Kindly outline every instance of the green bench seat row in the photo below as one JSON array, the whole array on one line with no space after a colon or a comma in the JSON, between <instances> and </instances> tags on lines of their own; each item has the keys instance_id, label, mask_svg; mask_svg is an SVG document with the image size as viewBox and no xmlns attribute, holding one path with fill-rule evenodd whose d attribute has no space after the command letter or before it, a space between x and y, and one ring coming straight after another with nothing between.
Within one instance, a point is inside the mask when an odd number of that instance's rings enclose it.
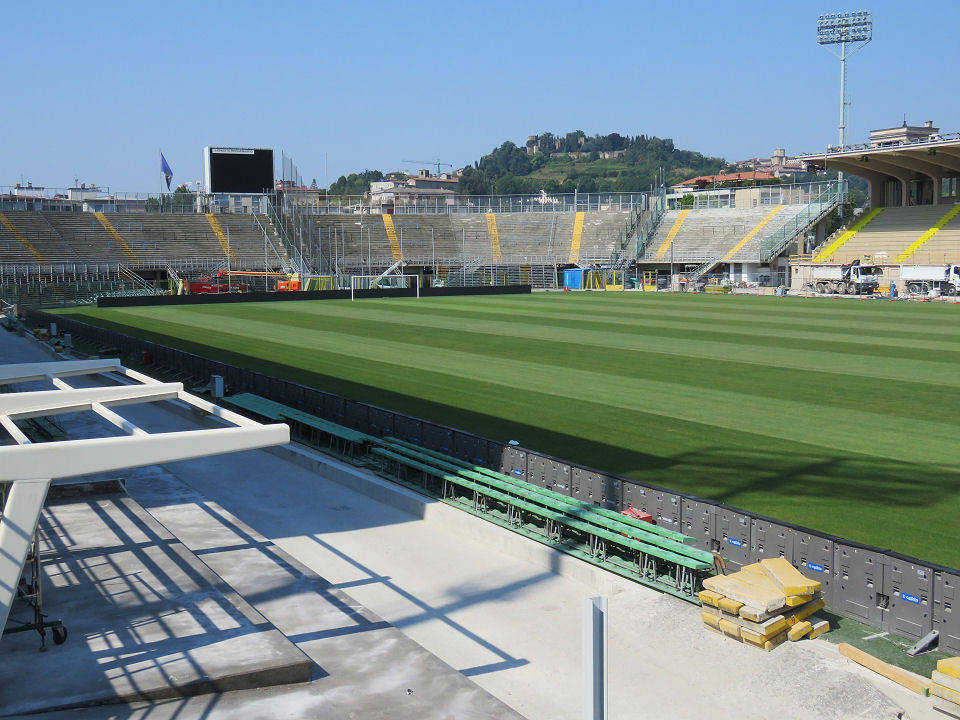
<instances>
[{"instance_id":1,"label":"green bench seat row","mask_svg":"<svg viewBox=\"0 0 960 720\"><path fill-rule=\"evenodd\" d=\"M712 554L708 560L699 560L631 538L568 515L562 511L554 510L476 482L458 475L452 475L439 468L385 448L373 448L373 453L441 479L513 506L540 517L589 535L602 539L643 554L652 555L666 561L697 571L705 571L711 569L713 565Z\"/></svg>"},{"instance_id":2,"label":"green bench seat row","mask_svg":"<svg viewBox=\"0 0 960 720\"><path fill-rule=\"evenodd\" d=\"M397 438L388 438L392 443L440 460L454 464L462 468L497 480L509 482L522 487L527 487L544 495L555 498L572 506L581 508L585 512L602 516L630 526L641 532L656 534L683 544L689 545L696 542L696 538L676 531L624 516L619 513L578 499L550 489L541 487L532 483L514 478L508 475L437 452Z\"/></svg>"},{"instance_id":3,"label":"green bench seat row","mask_svg":"<svg viewBox=\"0 0 960 720\"><path fill-rule=\"evenodd\" d=\"M595 512L596 507L587 503L523 481L516 481L504 475L497 476L468 470L447 459L441 459L437 453L425 453L407 443L395 442L396 452L420 460L441 470L455 473L463 477L507 493L516 495L553 510L616 533L627 534L639 541L711 566L714 561L713 555L709 552L648 531L656 527L647 523L634 524L622 522L627 517L614 514L613 518Z\"/></svg>"}]
</instances>

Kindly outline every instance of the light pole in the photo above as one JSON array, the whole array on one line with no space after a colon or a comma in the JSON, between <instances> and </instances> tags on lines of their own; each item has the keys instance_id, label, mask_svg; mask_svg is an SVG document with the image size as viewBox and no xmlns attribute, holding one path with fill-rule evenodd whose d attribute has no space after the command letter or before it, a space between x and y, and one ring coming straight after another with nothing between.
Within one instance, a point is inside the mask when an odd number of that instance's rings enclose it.
<instances>
[{"instance_id":1,"label":"light pole","mask_svg":"<svg viewBox=\"0 0 960 720\"><path fill-rule=\"evenodd\" d=\"M847 111L849 104L846 94L846 63L848 58L872 40L872 14L868 11L826 14L819 17L817 26L818 42L821 46L840 45L839 53L828 46L828 49L840 58L840 109L839 142L841 152L846 145Z\"/></svg>"}]
</instances>

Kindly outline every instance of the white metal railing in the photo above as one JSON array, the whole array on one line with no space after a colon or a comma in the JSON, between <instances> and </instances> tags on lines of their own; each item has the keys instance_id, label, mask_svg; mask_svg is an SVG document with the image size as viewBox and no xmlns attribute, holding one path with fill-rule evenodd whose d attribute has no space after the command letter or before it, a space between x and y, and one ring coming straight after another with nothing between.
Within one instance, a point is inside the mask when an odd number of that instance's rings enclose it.
<instances>
[{"instance_id":1,"label":"white metal railing","mask_svg":"<svg viewBox=\"0 0 960 720\"><path fill-rule=\"evenodd\" d=\"M247 194L172 194L113 192L103 188L101 195L70 199L68 189L0 186L0 210L70 211L79 212L85 211L191 214L208 212L267 213L271 204L285 211L295 208L303 214L382 214L386 212L379 201L369 195L327 196L316 201L285 193ZM407 198L396 198L389 203L394 214L426 214L526 212L626 211L644 207L645 192L581 193L542 193L537 194L414 196Z\"/></svg>"},{"instance_id":2,"label":"white metal railing","mask_svg":"<svg viewBox=\"0 0 960 720\"><path fill-rule=\"evenodd\" d=\"M832 182L821 188L820 193L801 211L775 232L761 241L760 254L760 262L767 262L781 253L791 241L801 233L827 216L847 198L847 182Z\"/></svg>"},{"instance_id":3,"label":"white metal railing","mask_svg":"<svg viewBox=\"0 0 960 720\"><path fill-rule=\"evenodd\" d=\"M821 182L720 187L711 187L666 195L667 210L695 209L747 208L783 204L787 205L808 204L821 195L828 186L832 185L836 181Z\"/></svg>"},{"instance_id":4,"label":"white metal railing","mask_svg":"<svg viewBox=\"0 0 960 720\"><path fill-rule=\"evenodd\" d=\"M892 149L900 149L919 146L923 147L960 140L960 131L950 133L939 133L921 138L877 145L868 142L854 145L834 146L827 146L826 152L804 153L797 156L798 159L823 157L827 155L834 155L853 152L874 151L880 151Z\"/></svg>"},{"instance_id":5,"label":"white metal railing","mask_svg":"<svg viewBox=\"0 0 960 720\"><path fill-rule=\"evenodd\" d=\"M388 204L386 209L378 202L366 195L340 196L330 196L318 202L307 202L283 199L288 206L285 210L306 215L321 215L338 214L351 215L384 214L407 215L412 214L427 215L546 212L633 211L646 207L646 199L649 193L585 193L471 196L467 195L416 197L407 200L399 198Z\"/></svg>"}]
</instances>

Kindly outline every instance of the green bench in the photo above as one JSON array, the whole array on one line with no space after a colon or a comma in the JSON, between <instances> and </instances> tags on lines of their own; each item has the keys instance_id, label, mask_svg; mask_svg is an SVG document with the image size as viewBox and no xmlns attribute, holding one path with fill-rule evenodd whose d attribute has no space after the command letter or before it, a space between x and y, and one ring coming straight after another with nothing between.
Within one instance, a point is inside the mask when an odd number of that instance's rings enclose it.
<instances>
[{"instance_id":1,"label":"green bench","mask_svg":"<svg viewBox=\"0 0 960 720\"><path fill-rule=\"evenodd\" d=\"M686 545L690 545L696 542L696 538L685 534L628 517L616 512L525 481L514 478L508 475L449 456L439 452L424 448L410 442L394 438L388 438L394 444L455 465L491 478L529 488L536 492L555 498L587 511L633 527L641 532L656 534Z\"/></svg>"},{"instance_id":2,"label":"green bench","mask_svg":"<svg viewBox=\"0 0 960 720\"><path fill-rule=\"evenodd\" d=\"M554 510L616 533L625 534L644 543L654 545L666 551L687 557L697 562L713 565L714 559L711 553L658 534L648 529L657 527L641 521L623 522L631 519L608 511L613 517L595 511L602 509L583 501L522 481L517 481L504 475L484 474L463 468L449 458L438 458L435 452L426 453L408 443L398 441L395 448L402 454L407 454L443 470L451 472L508 493L515 494Z\"/></svg>"},{"instance_id":3,"label":"green bench","mask_svg":"<svg viewBox=\"0 0 960 720\"><path fill-rule=\"evenodd\" d=\"M495 499L506 504L590 536L610 542L646 555L652 555L663 560L697 571L711 570L713 563L712 554L709 560L698 560L621 534L568 515L564 511L545 507L516 496L457 475L452 475L439 468L385 448L373 448L371 452L377 455L388 458L397 463L411 467L442 480L473 491L477 497L481 495Z\"/></svg>"},{"instance_id":4,"label":"green bench","mask_svg":"<svg viewBox=\"0 0 960 720\"><path fill-rule=\"evenodd\" d=\"M293 426L294 434L317 447L324 445L341 455L354 458L366 454L366 448L371 442L379 439L362 432L351 429L323 419L311 414L251 393L240 393L223 399L228 403L236 407L275 421L289 421Z\"/></svg>"}]
</instances>

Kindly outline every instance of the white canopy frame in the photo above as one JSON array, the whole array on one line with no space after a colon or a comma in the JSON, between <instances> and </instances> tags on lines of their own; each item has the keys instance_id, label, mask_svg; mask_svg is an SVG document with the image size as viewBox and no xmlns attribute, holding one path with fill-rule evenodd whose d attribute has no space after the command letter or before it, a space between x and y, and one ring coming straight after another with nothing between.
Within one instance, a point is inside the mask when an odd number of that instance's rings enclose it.
<instances>
[{"instance_id":1,"label":"white canopy frame","mask_svg":"<svg viewBox=\"0 0 960 720\"><path fill-rule=\"evenodd\" d=\"M0 632L5 626L33 542L42 509L52 480L286 444L290 438L287 424L264 425L184 391L182 383L165 383L123 366L117 359L10 364L0 366L0 385L47 380L56 389L0 394L0 424L18 444L0 447L0 483L12 483L0 513ZM148 433L115 412L112 407L174 399L229 423L231 427L160 433ZM16 424L17 420L71 413L91 410L126 434L118 437L75 439L33 444ZM72 376L109 375L125 377L127 384L88 388L74 388L64 379Z\"/></svg>"}]
</instances>

